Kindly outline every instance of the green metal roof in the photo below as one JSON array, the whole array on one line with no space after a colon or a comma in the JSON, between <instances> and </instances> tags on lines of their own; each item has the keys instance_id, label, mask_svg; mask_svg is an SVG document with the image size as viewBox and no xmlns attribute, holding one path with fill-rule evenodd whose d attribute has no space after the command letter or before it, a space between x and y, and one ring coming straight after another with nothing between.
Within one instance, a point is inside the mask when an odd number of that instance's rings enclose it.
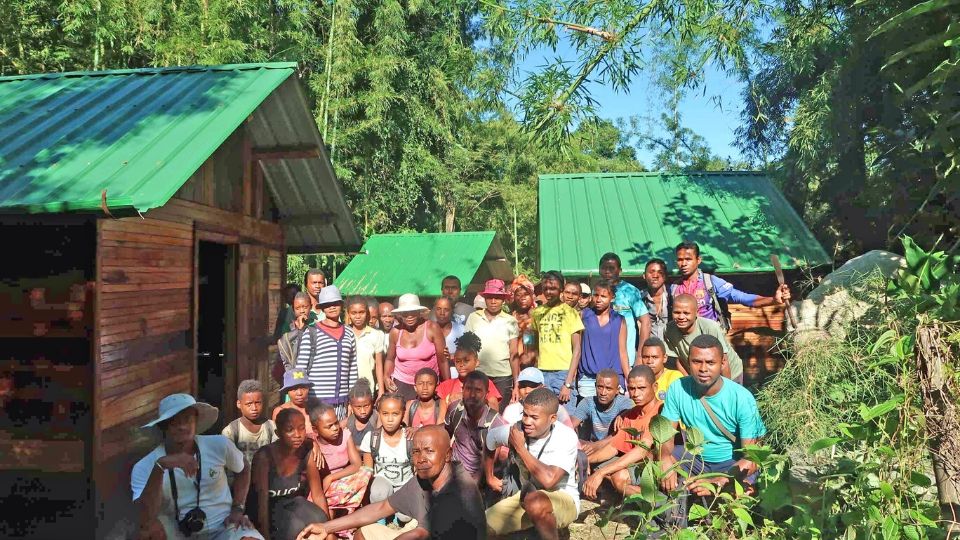
<instances>
[{"instance_id":1,"label":"green metal roof","mask_svg":"<svg viewBox=\"0 0 960 540\"><path fill-rule=\"evenodd\" d=\"M492 277L508 280L512 278L512 270L493 231L478 232L377 234L370 237L361 250L336 279L335 283L344 294L368 295L382 297L394 297L406 293L414 293L424 297L439 296L442 279L449 274L459 277L464 289L479 275L484 279Z\"/></svg>"},{"instance_id":2,"label":"green metal roof","mask_svg":"<svg viewBox=\"0 0 960 540\"><path fill-rule=\"evenodd\" d=\"M541 175L539 181L540 266L542 271L556 269L571 275L596 275L600 256L611 250L621 256L624 275L642 275L645 262L654 257L665 259L672 269L675 265L674 247L684 239L700 244L704 266L718 273L771 272L770 254L777 254L785 268L795 268L801 264L816 265L828 263L830 258L769 178L762 173L726 172L677 174L659 173L624 173Z\"/></svg>"},{"instance_id":3,"label":"green metal roof","mask_svg":"<svg viewBox=\"0 0 960 540\"><path fill-rule=\"evenodd\" d=\"M313 252L355 249L362 243L321 139L305 95L297 79L295 62L136 69L0 77L0 213L34 213L101 210L103 203L112 211L145 211L163 205L244 121L255 148L300 147L319 148L319 156L307 159L279 159L261 162L266 184L279 211L288 252Z\"/></svg>"},{"instance_id":4,"label":"green metal roof","mask_svg":"<svg viewBox=\"0 0 960 540\"><path fill-rule=\"evenodd\" d=\"M100 209L104 189L109 209L132 207L141 212L164 204L261 102L295 71L296 63L279 63L188 68L142 69L0 77L0 209L33 212L83 211Z\"/></svg>"}]
</instances>

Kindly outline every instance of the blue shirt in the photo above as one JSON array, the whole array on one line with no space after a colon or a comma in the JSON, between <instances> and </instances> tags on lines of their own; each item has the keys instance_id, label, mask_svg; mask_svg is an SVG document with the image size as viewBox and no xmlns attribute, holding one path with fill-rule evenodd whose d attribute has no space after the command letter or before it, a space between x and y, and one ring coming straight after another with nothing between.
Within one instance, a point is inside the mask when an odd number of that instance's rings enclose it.
<instances>
[{"instance_id":1,"label":"blue shirt","mask_svg":"<svg viewBox=\"0 0 960 540\"><path fill-rule=\"evenodd\" d=\"M615 295L612 304L612 308L626 319L627 331L627 340L626 344L629 366L634 366L638 344L637 327L637 320L648 312L639 289L628 282L622 280L616 285Z\"/></svg>"},{"instance_id":2,"label":"blue shirt","mask_svg":"<svg viewBox=\"0 0 960 540\"><path fill-rule=\"evenodd\" d=\"M702 457L705 462L716 463L734 459L734 446L716 426L694 392L694 382L692 377L687 376L671 384L667 391L661 415L673 422L681 422L687 429L694 427L703 433L705 441ZM759 438L767 432L760 415L754 396L744 387L729 379L723 377L721 390L715 395L706 397L707 402L724 427L741 440Z\"/></svg>"},{"instance_id":3,"label":"blue shirt","mask_svg":"<svg viewBox=\"0 0 960 540\"><path fill-rule=\"evenodd\" d=\"M592 440L601 440L609 435L610 427L613 423L617 415L624 411L631 409L634 405L631 400L622 395L617 395L614 400L606 410L599 410L597 406L598 402L596 397L586 398L581 401L570 416L577 418L582 422L589 422L592 430Z\"/></svg>"},{"instance_id":4,"label":"blue shirt","mask_svg":"<svg viewBox=\"0 0 960 540\"><path fill-rule=\"evenodd\" d=\"M590 308L584 310L581 316L585 329L582 338L581 357L578 369L579 375L594 378L603 369L612 369L620 375L620 383L624 388L626 387L623 370L620 361L619 337L624 318L615 311L610 311L607 324L600 326L597 314Z\"/></svg>"}]
</instances>

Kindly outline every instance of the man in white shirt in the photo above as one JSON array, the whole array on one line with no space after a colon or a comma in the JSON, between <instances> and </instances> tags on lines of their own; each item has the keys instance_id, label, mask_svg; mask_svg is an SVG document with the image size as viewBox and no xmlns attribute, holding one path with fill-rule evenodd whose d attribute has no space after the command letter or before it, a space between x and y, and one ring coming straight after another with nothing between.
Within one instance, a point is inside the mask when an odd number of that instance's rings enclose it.
<instances>
[{"instance_id":1,"label":"man in white shirt","mask_svg":"<svg viewBox=\"0 0 960 540\"><path fill-rule=\"evenodd\" d=\"M155 539L180 540L189 536L191 540L264 540L246 516L244 506L250 482L250 468L243 455L230 440L221 435L196 435L208 429L216 422L218 410L210 405L196 402L189 394L173 394L160 401L158 418L143 427L160 428L164 442L135 464L131 474L131 485L134 501L140 512L140 539ZM232 492L227 479L227 470L235 474Z\"/></svg>"},{"instance_id":2,"label":"man in white shirt","mask_svg":"<svg viewBox=\"0 0 960 540\"><path fill-rule=\"evenodd\" d=\"M547 388L540 388L530 392L523 402L523 416L520 424L501 426L490 430L487 440L488 449L493 450L500 445L510 447L510 456L519 466L521 478L520 492L497 503L486 511L488 535L499 536L534 527L541 538L548 540L559 539L559 530L576 520L579 512L579 497L576 474L577 464L578 436L571 428L556 422L559 403L557 396Z\"/></svg>"}]
</instances>

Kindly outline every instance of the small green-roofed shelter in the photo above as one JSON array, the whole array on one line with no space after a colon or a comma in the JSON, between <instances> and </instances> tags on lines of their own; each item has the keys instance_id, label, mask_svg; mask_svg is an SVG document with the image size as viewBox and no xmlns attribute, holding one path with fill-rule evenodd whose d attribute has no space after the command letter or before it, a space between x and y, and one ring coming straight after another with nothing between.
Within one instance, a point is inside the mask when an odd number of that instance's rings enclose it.
<instances>
[{"instance_id":1,"label":"small green-roofed shelter","mask_svg":"<svg viewBox=\"0 0 960 540\"><path fill-rule=\"evenodd\" d=\"M624 276L641 276L647 261L657 256L674 268L674 247L683 240L698 242L704 260L703 266L718 274L768 273L773 271L769 255L778 254L784 269L827 264L831 259L769 177L761 173L739 172L677 173L592 173L539 175L540 270L558 270L570 276L596 276L600 256L609 250L621 256Z\"/></svg>"},{"instance_id":2,"label":"small green-roofed shelter","mask_svg":"<svg viewBox=\"0 0 960 540\"><path fill-rule=\"evenodd\" d=\"M334 282L344 294L391 298L407 293L415 293L422 297L440 297L442 279L449 274L459 277L464 293L478 291L486 280L496 278L509 282L512 278L512 267L494 231L473 232L373 234Z\"/></svg>"}]
</instances>

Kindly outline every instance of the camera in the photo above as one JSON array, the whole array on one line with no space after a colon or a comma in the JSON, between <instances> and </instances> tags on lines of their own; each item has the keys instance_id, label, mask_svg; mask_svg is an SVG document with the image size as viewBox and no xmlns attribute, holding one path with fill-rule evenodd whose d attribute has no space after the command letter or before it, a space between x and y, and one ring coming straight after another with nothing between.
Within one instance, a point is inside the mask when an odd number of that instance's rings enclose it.
<instances>
[{"instance_id":1,"label":"camera","mask_svg":"<svg viewBox=\"0 0 960 540\"><path fill-rule=\"evenodd\" d=\"M185 516L178 522L178 528L183 535L188 537L195 533L199 532L205 527L206 515L199 507L197 507L187 512Z\"/></svg>"}]
</instances>

